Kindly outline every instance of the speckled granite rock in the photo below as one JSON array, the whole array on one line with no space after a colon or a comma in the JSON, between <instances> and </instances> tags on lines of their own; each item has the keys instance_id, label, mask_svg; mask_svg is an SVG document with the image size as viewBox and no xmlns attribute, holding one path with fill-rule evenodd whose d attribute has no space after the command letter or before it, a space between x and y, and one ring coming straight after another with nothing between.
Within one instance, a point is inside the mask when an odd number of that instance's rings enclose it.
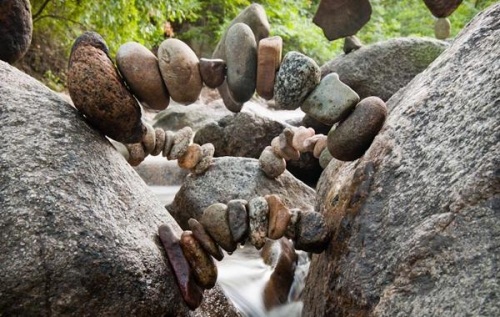
<instances>
[{"instance_id":1,"label":"speckled granite rock","mask_svg":"<svg viewBox=\"0 0 500 317\"><path fill-rule=\"evenodd\" d=\"M0 4L0 44L0 59L9 63L13 63L21 58L27 51L31 43L33 26L32 25L31 8L30 1L24 0L3 0Z\"/></svg>"}]
</instances>

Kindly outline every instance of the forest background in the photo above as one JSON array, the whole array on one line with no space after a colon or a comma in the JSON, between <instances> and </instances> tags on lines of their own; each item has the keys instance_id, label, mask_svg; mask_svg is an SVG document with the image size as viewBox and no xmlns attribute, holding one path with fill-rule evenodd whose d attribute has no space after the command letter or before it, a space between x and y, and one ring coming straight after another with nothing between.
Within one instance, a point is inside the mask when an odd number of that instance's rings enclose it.
<instances>
[{"instance_id":1,"label":"forest background","mask_svg":"<svg viewBox=\"0 0 500 317\"><path fill-rule=\"evenodd\" d=\"M72 43L82 32L90 30L100 33L106 41L113 57L120 45L130 41L138 42L153 50L166 38L173 37L183 40L194 50L199 57L210 57L221 35L230 22L240 11L253 2L262 4L266 11L271 27L271 35L280 35L284 41L284 54L291 50L299 51L315 59L320 65L342 53L343 40L328 41L320 28L313 24L312 20L319 4L320 0L168 0L159 1L143 0L116 0L104 1L82 0L31 0L34 30L32 44L28 53L16 66L42 81L54 90L61 91L65 89L66 70L67 62ZM373 9L371 20L356 34L364 44L372 43L391 38L412 36L421 37L434 37L434 19L422 0L370 0ZM498 1L492 0L465 0L450 17L453 37L480 11Z\"/></svg>"}]
</instances>

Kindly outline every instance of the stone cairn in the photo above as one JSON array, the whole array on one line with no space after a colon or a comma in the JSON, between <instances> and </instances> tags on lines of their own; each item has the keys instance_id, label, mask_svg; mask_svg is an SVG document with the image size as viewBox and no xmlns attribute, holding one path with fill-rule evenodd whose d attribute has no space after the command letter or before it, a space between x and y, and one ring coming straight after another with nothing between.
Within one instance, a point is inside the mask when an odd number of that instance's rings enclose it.
<instances>
[{"instance_id":1,"label":"stone cairn","mask_svg":"<svg viewBox=\"0 0 500 317\"><path fill-rule=\"evenodd\" d=\"M324 124L337 125L326 135L317 134L310 127L287 128L263 151L259 161L263 171L269 178L276 178L286 170L286 160L298 159L301 152L312 152L315 157L323 158L324 167L332 157L342 160L355 160L364 154L383 125L387 112L384 102L375 96L363 100L334 73L321 79L319 67L312 59L298 52L290 52L282 59L282 41L280 37L269 37L269 26L261 5L253 4L243 11L232 23L216 49L214 56L226 58L199 59L189 46L177 39L167 39L159 47L157 56L140 44L131 42L120 46L116 58L117 68L109 55L105 40L97 33L87 32L77 38L71 51L68 74L68 88L75 107L81 112L87 121L111 139L124 143L129 153L128 161L132 165L139 165L146 156L163 154L167 159L176 159L180 167L197 174L203 173L211 166L215 149L211 143L201 145L192 143L193 131L189 126L175 132L156 129L141 120L141 106L158 111L167 108L170 99L185 105L196 102L204 84L210 88L218 88L227 107L234 112L240 111L243 104L251 98L255 91L267 100L274 98L278 107L284 109L302 108L306 113ZM179 237L169 225L159 226L159 236L175 275L182 295L189 308L194 309L201 304L203 291L214 286L217 278L217 269L212 258L220 260L224 257L221 248L230 253L247 240L258 249L262 248L266 240L286 237L293 240L296 248L309 252L320 253L326 248L329 240L329 231L322 215L316 212L287 208L277 194L245 200L231 200L226 203L215 203L204 210L200 220L189 219L189 228Z\"/></svg>"}]
</instances>

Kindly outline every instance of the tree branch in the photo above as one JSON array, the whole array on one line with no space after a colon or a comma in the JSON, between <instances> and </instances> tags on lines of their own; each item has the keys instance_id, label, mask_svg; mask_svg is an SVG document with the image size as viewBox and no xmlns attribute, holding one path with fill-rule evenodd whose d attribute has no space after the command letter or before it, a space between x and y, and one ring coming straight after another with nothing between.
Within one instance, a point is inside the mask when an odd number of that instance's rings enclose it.
<instances>
[{"instance_id":1,"label":"tree branch","mask_svg":"<svg viewBox=\"0 0 500 317\"><path fill-rule=\"evenodd\" d=\"M32 15L32 19L35 20L39 17L45 8L51 0L45 0L44 2L39 8L36 13Z\"/></svg>"}]
</instances>

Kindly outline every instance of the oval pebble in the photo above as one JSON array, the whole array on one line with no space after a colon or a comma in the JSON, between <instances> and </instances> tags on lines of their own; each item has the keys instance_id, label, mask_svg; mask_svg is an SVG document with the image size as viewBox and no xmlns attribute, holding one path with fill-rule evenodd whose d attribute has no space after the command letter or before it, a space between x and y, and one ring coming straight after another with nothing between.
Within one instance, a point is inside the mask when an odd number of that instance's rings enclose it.
<instances>
[{"instance_id":1,"label":"oval pebble","mask_svg":"<svg viewBox=\"0 0 500 317\"><path fill-rule=\"evenodd\" d=\"M271 146L267 146L260 155L259 160L259 164L261 168L266 175L271 178L276 178L284 172L286 168L286 162L284 158L280 157L276 154L274 152Z\"/></svg>"},{"instance_id":2,"label":"oval pebble","mask_svg":"<svg viewBox=\"0 0 500 317\"><path fill-rule=\"evenodd\" d=\"M187 126L176 132L173 138L173 144L171 149L167 156L169 160L173 160L178 158L182 156L187 150L190 144L193 137L194 133L191 127Z\"/></svg>"},{"instance_id":3,"label":"oval pebble","mask_svg":"<svg viewBox=\"0 0 500 317\"><path fill-rule=\"evenodd\" d=\"M223 259L224 255L221 249L206 231L202 225L194 218L190 218L188 221L188 225L194 236L203 248L206 251L213 257L217 260L220 261Z\"/></svg>"},{"instance_id":4,"label":"oval pebble","mask_svg":"<svg viewBox=\"0 0 500 317\"><path fill-rule=\"evenodd\" d=\"M0 2L0 44L0 59L11 64L22 58L28 50L32 40L33 27L30 0L4 0Z\"/></svg>"},{"instance_id":5,"label":"oval pebble","mask_svg":"<svg viewBox=\"0 0 500 317\"><path fill-rule=\"evenodd\" d=\"M137 166L144 161L146 155L144 151L143 145L140 143L134 143L132 144L127 144L125 145L129 153L129 156L128 161L131 166Z\"/></svg>"},{"instance_id":6,"label":"oval pebble","mask_svg":"<svg viewBox=\"0 0 500 317\"><path fill-rule=\"evenodd\" d=\"M304 142L306 139L315 135L315 130L312 128L307 128L303 126L300 126L295 130L292 142L293 147L299 151L300 152L307 152L307 150L304 146Z\"/></svg>"},{"instance_id":7,"label":"oval pebble","mask_svg":"<svg viewBox=\"0 0 500 317\"><path fill-rule=\"evenodd\" d=\"M268 228L268 217L269 209L268 204L265 198L260 196L254 198L250 200L248 204L249 224L249 231L250 243L256 247L259 251L264 245L266 241L267 234Z\"/></svg>"},{"instance_id":8,"label":"oval pebble","mask_svg":"<svg viewBox=\"0 0 500 317\"><path fill-rule=\"evenodd\" d=\"M434 32L435 32L435 36L437 39L444 40L450 37L451 33L451 23L449 19L447 18L439 18L435 21Z\"/></svg>"},{"instance_id":9,"label":"oval pebble","mask_svg":"<svg viewBox=\"0 0 500 317\"><path fill-rule=\"evenodd\" d=\"M248 201L241 199L234 199L236 200L231 200L227 203L228 209L228 220L231 234L235 242L241 242L245 240L248 234L249 226L247 207Z\"/></svg>"},{"instance_id":10,"label":"oval pebble","mask_svg":"<svg viewBox=\"0 0 500 317\"><path fill-rule=\"evenodd\" d=\"M200 220L200 222L208 233L222 248L228 252L234 252L238 244L233 240L230 230L228 218L228 210L227 205L220 203L216 203L211 205L204 210Z\"/></svg>"},{"instance_id":11,"label":"oval pebble","mask_svg":"<svg viewBox=\"0 0 500 317\"><path fill-rule=\"evenodd\" d=\"M191 231L184 231L181 236L180 243L183 253L193 272L196 281L198 285L205 289L209 289L215 286L218 272L213 260L201 246L199 242L196 239Z\"/></svg>"},{"instance_id":12,"label":"oval pebble","mask_svg":"<svg viewBox=\"0 0 500 317\"><path fill-rule=\"evenodd\" d=\"M284 204L279 196L275 194L271 195L266 195L265 198L267 202L269 207L268 238L275 240L279 239L284 236L289 222L291 218L291 214L288 208Z\"/></svg>"},{"instance_id":13,"label":"oval pebble","mask_svg":"<svg viewBox=\"0 0 500 317\"><path fill-rule=\"evenodd\" d=\"M200 74L203 81L207 87L212 88L216 88L220 86L224 82L226 74L226 62L221 59L214 59L200 58Z\"/></svg>"},{"instance_id":14,"label":"oval pebble","mask_svg":"<svg viewBox=\"0 0 500 317\"><path fill-rule=\"evenodd\" d=\"M205 172L211 165L213 161L213 157L215 152L215 148L213 144L211 143L206 143L201 146L201 154L202 158L201 159L195 167L193 171L196 174L200 174Z\"/></svg>"},{"instance_id":15,"label":"oval pebble","mask_svg":"<svg viewBox=\"0 0 500 317\"><path fill-rule=\"evenodd\" d=\"M146 133L143 137L142 142L141 142L144 148L144 151L146 156L152 153L155 148L156 144L156 134L154 129L150 124L144 123L143 123L146 128Z\"/></svg>"},{"instance_id":16,"label":"oval pebble","mask_svg":"<svg viewBox=\"0 0 500 317\"><path fill-rule=\"evenodd\" d=\"M272 99L274 95L274 87L276 75L280 65L282 56L282 39L279 35L262 39L261 39L258 46L257 63L256 90L259 95L265 99L268 100Z\"/></svg>"},{"instance_id":17,"label":"oval pebble","mask_svg":"<svg viewBox=\"0 0 500 317\"><path fill-rule=\"evenodd\" d=\"M179 167L186 169L191 169L195 167L201 159L202 157L202 150L200 145L195 143L188 146L186 152L181 156L177 158Z\"/></svg>"},{"instance_id":18,"label":"oval pebble","mask_svg":"<svg viewBox=\"0 0 500 317\"><path fill-rule=\"evenodd\" d=\"M156 156L160 154L163 150L165 146L166 136L166 134L164 130L160 128L156 128L155 131L155 147L151 154L151 155Z\"/></svg>"}]
</instances>

